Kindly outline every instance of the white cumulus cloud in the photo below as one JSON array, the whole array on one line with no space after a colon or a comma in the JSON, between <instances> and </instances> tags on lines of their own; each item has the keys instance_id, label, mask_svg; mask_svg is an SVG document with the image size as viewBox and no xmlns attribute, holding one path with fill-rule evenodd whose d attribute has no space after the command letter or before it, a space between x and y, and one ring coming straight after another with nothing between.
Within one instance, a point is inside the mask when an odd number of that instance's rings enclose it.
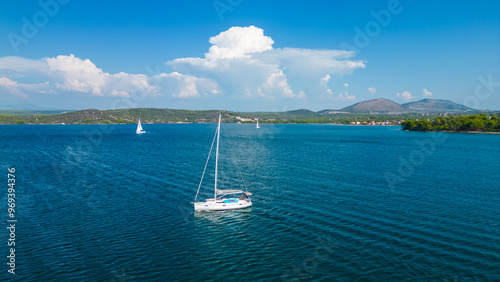
<instances>
[{"instance_id":1,"label":"white cumulus cloud","mask_svg":"<svg viewBox=\"0 0 500 282\"><path fill-rule=\"evenodd\" d=\"M396 98L400 98L404 100L404 101L408 101L415 98L416 97L412 96L410 92L406 91L405 90L402 94L398 93L396 94Z\"/></svg>"},{"instance_id":2,"label":"white cumulus cloud","mask_svg":"<svg viewBox=\"0 0 500 282\"><path fill-rule=\"evenodd\" d=\"M190 98L203 96L212 95L220 93L215 83L209 80L196 77L192 75L187 75L176 72L170 73L162 73L158 75L154 76L149 80L153 80L158 86L161 90L161 93L175 98Z\"/></svg>"},{"instance_id":3,"label":"white cumulus cloud","mask_svg":"<svg viewBox=\"0 0 500 282\"><path fill-rule=\"evenodd\" d=\"M205 58L208 60L231 58L250 58L250 55L256 53L273 49L272 44L275 42L269 37L264 35L263 30L254 26L247 27L231 27L229 30L222 32L218 35L210 38L209 41L212 45L209 49L209 53L205 53Z\"/></svg>"},{"instance_id":4,"label":"white cumulus cloud","mask_svg":"<svg viewBox=\"0 0 500 282\"><path fill-rule=\"evenodd\" d=\"M64 56L60 55L55 58L48 58L46 59L49 70L54 76L59 76L63 82L56 82L57 87L64 91L72 91L92 94L101 96L105 95L102 91L102 87L106 85L109 78L109 74L103 72L102 69L98 68L88 59L83 60L72 55L68 56Z\"/></svg>"},{"instance_id":5,"label":"white cumulus cloud","mask_svg":"<svg viewBox=\"0 0 500 282\"><path fill-rule=\"evenodd\" d=\"M329 80L330 82L331 77L328 73L326 76L321 78L320 83L325 84L325 85L328 84Z\"/></svg>"},{"instance_id":6,"label":"white cumulus cloud","mask_svg":"<svg viewBox=\"0 0 500 282\"><path fill-rule=\"evenodd\" d=\"M28 98L27 94L26 94L19 88L22 88L22 85L15 81L13 81L5 77L1 77L0 80L0 87L2 87L8 90L11 94L15 95L24 99Z\"/></svg>"},{"instance_id":7,"label":"white cumulus cloud","mask_svg":"<svg viewBox=\"0 0 500 282\"><path fill-rule=\"evenodd\" d=\"M111 96L126 97L130 97L130 94L126 91L119 91L115 89L114 88L111 92Z\"/></svg>"},{"instance_id":8,"label":"white cumulus cloud","mask_svg":"<svg viewBox=\"0 0 500 282\"><path fill-rule=\"evenodd\" d=\"M356 99L355 95L350 95L346 92L342 93L340 93L336 98L336 100L341 101L354 101Z\"/></svg>"},{"instance_id":9,"label":"white cumulus cloud","mask_svg":"<svg viewBox=\"0 0 500 282\"><path fill-rule=\"evenodd\" d=\"M14 95L23 99L28 99L29 95L25 93L36 91L42 93L50 93L49 86L49 82L33 84L29 84L21 83L12 80L6 77L0 77L0 88L3 88L9 92L9 93Z\"/></svg>"},{"instance_id":10,"label":"white cumulus cloud","mask_svg":"<svg viewBox=\"0 0 500 282\"><path fill-rule=\"evenodd\" d=\"M422 92L424 98L432 98L432 92L428 91L427 89L423 89Z\"/></svg>"},{"instance_id":11,"label":"white cumulus cloud","mask_svg":"<svg viewBox=\"0 0 500 282\"><path fill-rule=\"evenodd\" d=\"M232 27L208 39L210 47L203 57L190 57L173 59L165 63L164 70L147 75L142 73L134 74L122 72L108 73L87 58L80 58L72 54L34 60L20 57L0 57L0 96L28 99L40 94L72 97L68 100L91 96L96 105L102 98L129 98L139 102L144 101L145 97L152 98L150 104L161 106L168 106L168 104L159 104L154 101L173 101L183 107L189 107L191 103L181 101L195 101L199 105L208 105L207 102L212 101L211 107L217 106L220 101L235 100L253 100L257 106L260 98L270 103L267 107L281 107L286 103L288 107L304 107L303 102L314 103L323 103L327 97L332 97L332 91L327 85L331 83L332 77L350 75L354 70L366 67L362 60L354 60L355 52L340 50L322 50L298 48L273 48L274 40L265 34L263 29L254 26ZM345 93L336 98L340 100L354 100L356 96Z\"/></svg>"},{"instance_id":12,"label":"white cumulus cloud","mask_svg":"<svg viewBox=\"0 0 500 282\"><path fill-rule=\"evenodd\" d=\"M355 54L354 52L338 50L322 50L291 48L272 48L274 41L269 37L265 35L263 30L254 26L247 27L233 27L210 39L211 46L203 58L198 57L180 58L169 61L165 64L179 72L209 79L216 82L223 93L237 99L253 99L257 97L267 98L271 97L284 99L305 97L307 92L309 97L327 90L326 86L334 74L350 74L354 69L366 67L363 62L350 60Z\"/></svg>"},{"instance_id":13,"label":"white cumulus cloud","mask_svg":"<svg viewBox=\"0 0 500 282\"><path fill-rule=\"evenodd\" d=\"M344 83L343 85L346 89L347 87L348 89L349 85L348 83Z\"/></svg>"},{"instance_id":14,"label":"white cumulus cloud","mask_svg":"<svg viewBox=\"0 0 500 282\"><path fill-rule=\"evenodd\" d=\"M83 59L73 56L60 55L53 58L46 58L39 60L32 60L16 57L0 58L0 76L14 73L16 78L27 78L42 81L38 83L24 84L18 83L17 89L22 88L26 90L25 95L40 93L52 93L57 94L80 93L92 96L110 97L115 96L121 96L128 97L130 90L145 92L148 95L155 95L158 91L157 87L150 84L146 75L142 74L130 74L121 72L116 74L110 74L103 71L88 59ZM31 68L25 67L30 61L33 63Z\"/></svg>"},{"instance_id":15,"label":"white cumulus cloud","mask_svg":"<svg viewBox=\"0 0 500 282\"><path fill-rule=\"evenodd\" d=\"M266 81L262 86L264 88L269 90L267 92L273 91L271 90L274 89L284 97L294 97L297 95L294 95L292 90L291 90L286 78L286 76L282 73L284 72L280 70L279 72L270 74Z\"/></svg>"},{"instance_id":16,"label":"white cumulus cloud","mask_svg":"<svg viewBox=\"0 0 500 282\"><path fill-rule=\"evenodd\" d=\"M220 92L214 82L201 78L176 72L162 73L152 76L148 76L144 74L132 74L121 72L114 74L105 72L88 59L82 59L72 55L61 55L53 58L45 58L41 60L31 60L36 69L27 67L30 60L18 57L0 58L0 76L14 72L19 77L26 76L24 72L29 72L29 79L38 79L45 82L28 84L18 82L3 76L0 81L0 86L7 89L9 93L27 99L29 94L42 93L52 93L64 95L75 93L80 93L91 96L110 97L131 97L131 93L140 93L140 97L152 97L160 95L166 95L178 98L201 97L200 91L210 94L216 94Z\"/></svg>"},{"instance_id":17,"label":"white cumulus cloud","mask_svg":"<svg viewBox=\"0 0 500 282\"><path fill-rule=\"evenodd\" d=\"M368 91L372 94L376 93L376 89L372 87L370 87L369 86Z\"/></svg>"}]
</instances>

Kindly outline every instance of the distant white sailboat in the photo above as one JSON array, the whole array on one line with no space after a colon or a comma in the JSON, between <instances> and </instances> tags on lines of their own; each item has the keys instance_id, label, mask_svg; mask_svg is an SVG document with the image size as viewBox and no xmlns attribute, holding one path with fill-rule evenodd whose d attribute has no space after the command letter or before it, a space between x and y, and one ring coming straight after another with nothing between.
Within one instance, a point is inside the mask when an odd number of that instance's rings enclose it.
<instances>
[{"instance_id":1,"label":"distant white sailboat","mask_svg":"<svg viewBox=\"0 0 500 282\"><path fill-rule=\"evenodd\" d=\"M203 202L198 202L196 201L203 179L205 172L213 147L213 142L209 154L195 198L195 202L193 202L195 211L218 211L239 209L246 208L252 206L252 203L249 196L253 195L250 192L241 190L219 190L217 186L218 168L219 144L220 130L221 114L219 117L218 126L216 132L217 141L216 146L215 174L214 198L208 198ZM224 197L230 195L240 195L240 197L228 196L230 197L224 198ZM215 135L214 140L215 142Z\"/></svg>"},{"instance_id":2,"label":"distant white sailboat","mask_svg":"<svg viewBox=\"0 0 500 282\"><path fill-rule=\"evenodd\" d=\"M258 118L257 121L256 128L260 128Z\"/></svg>"},{"instance_id":3,"label":"distant white sailboat","mask_svg":"<svg viewBox=\"0 0 500 282\"><path fill-rule=\"evenodd\" d=\"M142 134L147 132L145 131L144 131L141 125L140 118L138 124L136 131L137 134Z\"/></svg>"}]
</instances>

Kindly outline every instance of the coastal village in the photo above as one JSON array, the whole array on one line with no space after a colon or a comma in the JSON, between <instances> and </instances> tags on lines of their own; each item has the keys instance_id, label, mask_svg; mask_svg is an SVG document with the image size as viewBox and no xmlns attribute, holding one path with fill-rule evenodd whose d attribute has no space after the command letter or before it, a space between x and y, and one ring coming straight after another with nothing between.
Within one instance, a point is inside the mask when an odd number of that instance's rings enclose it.
<instances>
[{"instance_id":1,"label":"coastal village","mask_svg":"<svg viewBox=\"0 0 500 282\"><path fill-rule=\"evenodd\" d=\"M350 125L383 125L381 126L388 125L401 125L401 123L405 121L401 120L387 120L385 121L354 121L350 122Z\"/></svg>"},{"instance_id":2,"label":"coastal village","mask_svg":"<svg viewBox=\"0 0 500 282\"><path fill-rule=\"evenodd\" d=\"M381 126L394 125L401 125L404 120L386 120L384 121L353 121L348 124L353 125L377 125ZM246 123L255 122L258 120L255 118L246 118L238 116L234 117L239 121L236 123ZM261 121L268 122L273 122L277 120L273 119L261 119Z\"/></svg>"}]
</instances>

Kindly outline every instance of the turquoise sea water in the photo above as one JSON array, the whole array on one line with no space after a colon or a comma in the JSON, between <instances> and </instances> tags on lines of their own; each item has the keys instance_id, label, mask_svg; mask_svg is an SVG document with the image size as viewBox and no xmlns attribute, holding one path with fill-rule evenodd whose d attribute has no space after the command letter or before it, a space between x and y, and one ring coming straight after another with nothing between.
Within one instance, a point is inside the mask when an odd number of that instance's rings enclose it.
<instances>
[{"instance_id":1,"label":"turquoise sea water","mask_svg":"<svg viewBox=\"0 0 500 282\"><path fill-rule=\"evenodd\" d=\"M36 281L175 281L344 280L391 281L408 280L453 281L500 280L500 135L405 132L398 127L374 127L319 125L263 125L257 130L253 125L223 124L221 132L220 183L223 189L237 189L246 185L254 195L252 209L226 212L194 213L192 204L215 131L216 124L144 124L147 134L135 135L135 125L1 125L0 133L1 197L1 204L4 226L0 232L1 280ZM7 185L7 168L16 168L16 276L8 273ZM211 160L201 193L202 198L213 193L213 162Z\"/></svg>"}]
</instances>

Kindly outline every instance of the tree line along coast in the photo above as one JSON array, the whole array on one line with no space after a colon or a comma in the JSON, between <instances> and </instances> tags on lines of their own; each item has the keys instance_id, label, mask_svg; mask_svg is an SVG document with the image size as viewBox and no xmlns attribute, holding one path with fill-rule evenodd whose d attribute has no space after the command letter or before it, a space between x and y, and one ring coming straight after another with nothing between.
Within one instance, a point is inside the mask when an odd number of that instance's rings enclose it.
<instances>
[{"instance_id":1,"label":"tree line along coast","mask_svg":"<svg viewBox=\"0 0 500 282\"><path fill-rule=\"evenodd\" d=\"M255 123L258 119L261 124L271 123L276 124L300 124L315 123L353 125L401 125L403 130L412 131L441 131L464 132L500 132L500 113L490 112L471 112L458 114L450 113L400 113L394 114L372 113L324 112L315 112L307 110L296 110L284 112L264 112L242 113L227 111L222 111L223 122L230 123ZM61 112L53 111L46 113L42 111L0 111L0 124L135 124L140 117L143 124L152 123L212 123L216 121L217 116L220 111L216 110L199 111L183 110L142 108L141 109L99 110L93 109L69 112Z\"/></svg>"},{"instance_id":2,"label":"tree line along coast","mask_svg":"<svg viewBox=\"0 0 500 282\"><path fill-rule=\"evenodd\" d=\"M431 119L414 119L408 120L402 123L402 129L409 131L438 131L461 132L500 132L500 113L495 114L493 113L489 115L483 113L483 114L463 116L442 116Z\"/></svg>"}]
</instances>

